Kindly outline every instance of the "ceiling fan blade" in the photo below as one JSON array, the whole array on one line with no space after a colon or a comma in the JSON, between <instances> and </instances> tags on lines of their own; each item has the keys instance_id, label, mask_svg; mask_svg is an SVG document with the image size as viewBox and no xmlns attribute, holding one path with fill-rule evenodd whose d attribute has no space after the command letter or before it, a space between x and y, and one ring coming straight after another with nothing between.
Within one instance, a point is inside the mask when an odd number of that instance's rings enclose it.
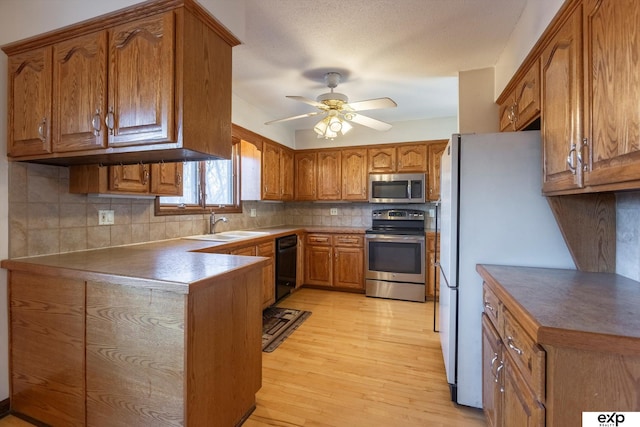
<instances>
[{"instance_id":1,"label":"ceiling fan blade","mask_svg":"<svg viewBox=\"0 0 640 427\"><path fill-rule=\"evenodd\" d=\"M274 123L287 121L292 120L309 117L315 116L319 114L322 114L324 112L311 112L305 114L279 119L274 120L266 122L265 121L265 125L273 124Z\"/></svg>"},{"instance_id":2,"label":"ceiling fan blade","mask_svg":"<svg viewBox=\"0 0 640 427\"><path fill-rule=\"evenodd\" d=\"M393 100L387 97L379 98L355 102L346 104L345 107L353 109L355 111L360 111L377 109L390 108L396 107L397 105Z\"/></svg>"},{"instance_id":3,"label":"ceiling fan blade","mask_svg":"<svg viewBox=\"0 0 640 427\"><path fill-rule=\"evenodd\" d=\"M359 114L353 114L352 122L380 131L386 131L392 128L391 124L384 122Z\"/></svg>"},{"instance_id":4,"label":"ceiling fan blade","mask_svg":"<svg viewBox=\"0 0 640 427\"><path fill-rule=\"evenodd\" d=\"M288 98L296 100L318 108L325 109L329 108L326 105L321 103L302 96L285 96Z\"/></svg>"}]
</instances>

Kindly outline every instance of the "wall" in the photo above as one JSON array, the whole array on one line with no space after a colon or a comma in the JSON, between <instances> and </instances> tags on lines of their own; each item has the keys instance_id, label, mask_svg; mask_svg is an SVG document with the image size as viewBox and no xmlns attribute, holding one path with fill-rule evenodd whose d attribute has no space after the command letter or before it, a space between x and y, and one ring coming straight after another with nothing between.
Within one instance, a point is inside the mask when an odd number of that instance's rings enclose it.
<instances>
[{"instance_id":1,"label":"wall","mask_svg":"<svg viewBox=\"0 0 640 427\"><path fill-rule=\"evenodd\" d=\"M640 192L616 193L616 273L640 282Z\"/></svg>"},{"instance_id":2,"label":"wall","mask_svg":"<svg viewBox=\"0 0 640 427\"><path fill-rule=\"evenodd\" d=\"M457 116L431 119L394 122L391 130L382 132L356 125L352 131L332 141L319 138L313 130L297 130L295 136L295 149L314 149L319 148L353 146L390 143L444 139L449 139L452 133L457 132Z\"/></svg>"},{"instance_id":3,"label":"wall","mask_svg":"<svg viewBox=\"0 0 640 427\"><path fill-rule=\"evenodd\" d=\"M497 99L530 51L562 5L565 0L528 0L520 18L508 42L498 60L495 66L495 94L494 99Z\"/></svg>"},{"instance_id":4,"label":"wall","mask_svg":"<svg viewBox=\"0 0 640 427\"><path fill-rule=\"evenodd\" d=\"M499 109L494 98L494 68L483 69L460 72L458 78L459 84L458 128L460 133L490 133L499 131Z\"/></svg>"}]
</instances>

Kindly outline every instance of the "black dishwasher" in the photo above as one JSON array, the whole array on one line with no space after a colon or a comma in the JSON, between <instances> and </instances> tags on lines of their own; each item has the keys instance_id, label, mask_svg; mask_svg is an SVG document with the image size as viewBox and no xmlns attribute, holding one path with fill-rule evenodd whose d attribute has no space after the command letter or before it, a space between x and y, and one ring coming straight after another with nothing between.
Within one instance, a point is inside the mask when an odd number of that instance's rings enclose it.
<instances>
[{"instance_id":1,"label":"black dishwasher","mask_svg":"<svg viewBox=\"0 0 640 427\"><path fill-rule=\"evenodd\" d=\"M295 287L296 283L297 261L297 235L290 235L276 239L276 279L275 290L276 302L290 294Z\"/></svg>"}]
</instances>

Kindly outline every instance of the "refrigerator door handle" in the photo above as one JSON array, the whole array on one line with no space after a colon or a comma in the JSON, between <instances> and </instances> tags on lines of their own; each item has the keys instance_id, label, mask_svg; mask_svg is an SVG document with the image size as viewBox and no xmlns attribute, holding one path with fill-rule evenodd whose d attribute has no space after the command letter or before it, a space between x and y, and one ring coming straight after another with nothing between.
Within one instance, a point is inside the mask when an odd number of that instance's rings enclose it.
<instances>
[{"instance_id":1,"label":"refrigerator door handle","mask_svg":"<svg viewBox=\"0 0 640 427\"><path fill-rule=\"evenodd\" d=\"M446 275L442 270L440 267L440 263L435 263L435 264L440 270L441 274L444 279L446 286L450 289L456 290L460 287L456 286L451 286L448 280Z\"/></svg>"}]
</instances>

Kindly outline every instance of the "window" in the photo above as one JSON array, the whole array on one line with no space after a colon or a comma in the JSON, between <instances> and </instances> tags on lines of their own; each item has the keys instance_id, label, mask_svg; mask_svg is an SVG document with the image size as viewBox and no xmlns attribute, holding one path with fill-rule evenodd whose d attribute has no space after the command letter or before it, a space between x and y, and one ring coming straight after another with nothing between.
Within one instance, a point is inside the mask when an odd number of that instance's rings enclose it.
<instances>
[{"instance_id":1,"label":"window","mask_svg":"<svg viewBox=\"0 0 640 427\"><path fill-rule=\"evenodd\" d=\"M241 212L239 197L240 184L238 171L239 157L238 148L240 144L233 144L231 160L224 159L195 162L185 162L183 166L183 195L179 197L156 197L155 215L164 215L209 213L213 208L216 212Z\"/></svg>"}]
</instances>

